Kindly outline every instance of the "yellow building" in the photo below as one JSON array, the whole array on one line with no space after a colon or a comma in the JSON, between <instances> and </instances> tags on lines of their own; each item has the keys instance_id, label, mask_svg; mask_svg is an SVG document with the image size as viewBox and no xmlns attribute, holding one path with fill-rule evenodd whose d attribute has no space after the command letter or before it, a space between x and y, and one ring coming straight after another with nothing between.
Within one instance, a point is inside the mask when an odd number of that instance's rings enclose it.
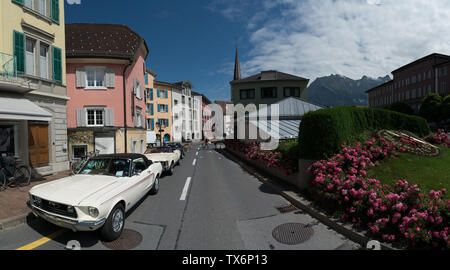
<instances>
[{"instance_id":1,"label":"yellow building","mask_svg":"<svg viewBox=\"0 0 450 270\"><path fill-rule=\"evenodd\" d=\"M147 97L146 101L147 105L146 112L147 110L147 143L150 144L159 143L162 137L163 144L164 143L173 141L172 130L172 84L155 80L156 74L147 69L146 80L146 87ZM160 130L164 130L161 133Z\"/></svg>"},{"instance_id":2,"label":"yellow building","mask_svg":"<svg viewBox=\"0 0 450 270\"><path fill-rule=\"evenodd\" d=\"M66 103L68 99L66 92L66 84L64 4L64 0L1 0L0 8L0 109L0 128L0 132L4 138L8 137L7 143L0 142L0 154L14 155L33 167L37 173L48 174L68 169Z\"/></svg>"}]
</instances>

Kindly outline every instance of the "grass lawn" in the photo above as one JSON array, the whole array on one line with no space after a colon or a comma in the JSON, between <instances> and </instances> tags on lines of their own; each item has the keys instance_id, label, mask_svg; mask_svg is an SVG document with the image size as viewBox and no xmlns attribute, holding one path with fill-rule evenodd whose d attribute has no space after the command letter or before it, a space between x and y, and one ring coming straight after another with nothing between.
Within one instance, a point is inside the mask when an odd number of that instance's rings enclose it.
<instances>
[{"instance_id":1,"label":"grass lawn","mask_svg":"<svg viewBox=\"0 0 450 270\"><path fill-rule=\"evenodd\" d=\"M382 162L377 166L368 170L368 176L379 180L383 184L387 184L393 186L399 179L405 179L410 183L419 185L423 192L427 193L431 190L439 190L445 187L450 192L450 148L441 148L442 152L441 156L437 157L423 157L415 155L402 153L397 158L392 158ZM450 199L450 195L448 192L445 196L446 199Z\"/></svg>"}]
</instances>

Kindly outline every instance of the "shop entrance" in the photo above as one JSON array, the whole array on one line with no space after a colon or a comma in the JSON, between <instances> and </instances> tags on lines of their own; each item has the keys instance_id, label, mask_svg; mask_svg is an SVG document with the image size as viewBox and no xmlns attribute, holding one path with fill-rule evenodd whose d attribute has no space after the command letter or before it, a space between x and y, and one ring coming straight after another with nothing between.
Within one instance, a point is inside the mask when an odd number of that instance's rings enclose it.
<instances>
[{"instance_id":1,"label":"shop entrance","mask_svg":"<svg viewBox=\"0 0 450 270\"><path fill-rule=\"evenodd\" d=\"M34 168L48 166L49 162L49 145L48 128L48 124L45 123L43 124L30 123L28 127L29 154L30 166Z\"/></svg>"}]
</instances>

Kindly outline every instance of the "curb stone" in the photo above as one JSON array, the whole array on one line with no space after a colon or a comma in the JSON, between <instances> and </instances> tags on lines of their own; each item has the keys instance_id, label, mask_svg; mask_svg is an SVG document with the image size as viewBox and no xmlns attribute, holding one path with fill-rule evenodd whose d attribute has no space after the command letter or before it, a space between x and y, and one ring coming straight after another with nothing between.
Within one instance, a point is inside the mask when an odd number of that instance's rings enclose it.
<instances>
[{"instance_id":1,"label":"curb stone","mask_svg":"<svg viewBox=\"0 0 450 270\"><path fill-rule=\"evenodd\" d=\"M33 216L31 212L28 212L28 213L0 220L0 232L3 231L10 229L12 229L21 225L26 224L29 217Z\"/></svg>"},{"instance_id":2,"label":"curb stone","mask_svg":"<svg viewBox=\"0 0 450 270\"><path fill-rule=\"evenodd\" d=\"M235 162L243 167L260 181L274 189L282 196L297 208L304 211L321 222L322 223L330 228L343 235L352 241L356 242L364 249L365 249L369 241L373 240L363 234L366 231L356 232L351 225L341 223L338 219L328 217L325 213L316 207L312 201L309 201L302 197L296 192L292 191L291 187L282 187L279 182L270 179L262 175L253 167L249 165L228 151L218 150L221 153L231 158ZM402 250L392 246L392 245L385 243L380 243L382 250Z\"/></svg>"}]
</instances>

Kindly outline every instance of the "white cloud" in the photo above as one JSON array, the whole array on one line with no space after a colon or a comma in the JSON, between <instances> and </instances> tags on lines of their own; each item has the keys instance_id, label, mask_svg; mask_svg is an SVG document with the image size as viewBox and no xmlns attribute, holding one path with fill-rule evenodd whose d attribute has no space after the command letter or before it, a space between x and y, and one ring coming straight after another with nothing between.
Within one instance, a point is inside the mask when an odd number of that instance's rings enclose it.
<instances>
[{"instance_id":1,"label":"white cloud","mask_svg":"<svg viewBox=\"0 0 450 270\"><path fill-rule=\"evenodd\" d=\"M317 77L332 74L341 74L354 79L367 75L373 77L384 76L399 67L434 52L450 55L450 1L442 0L288 0L273 0L262 3L263 10L254 11L247 15L248 21L249 39L253 47L248 55L248 60L241 64L247 68L244 73L255 73L262 70L275 69L313 79Z\"/></svg>"}]
</instances>

